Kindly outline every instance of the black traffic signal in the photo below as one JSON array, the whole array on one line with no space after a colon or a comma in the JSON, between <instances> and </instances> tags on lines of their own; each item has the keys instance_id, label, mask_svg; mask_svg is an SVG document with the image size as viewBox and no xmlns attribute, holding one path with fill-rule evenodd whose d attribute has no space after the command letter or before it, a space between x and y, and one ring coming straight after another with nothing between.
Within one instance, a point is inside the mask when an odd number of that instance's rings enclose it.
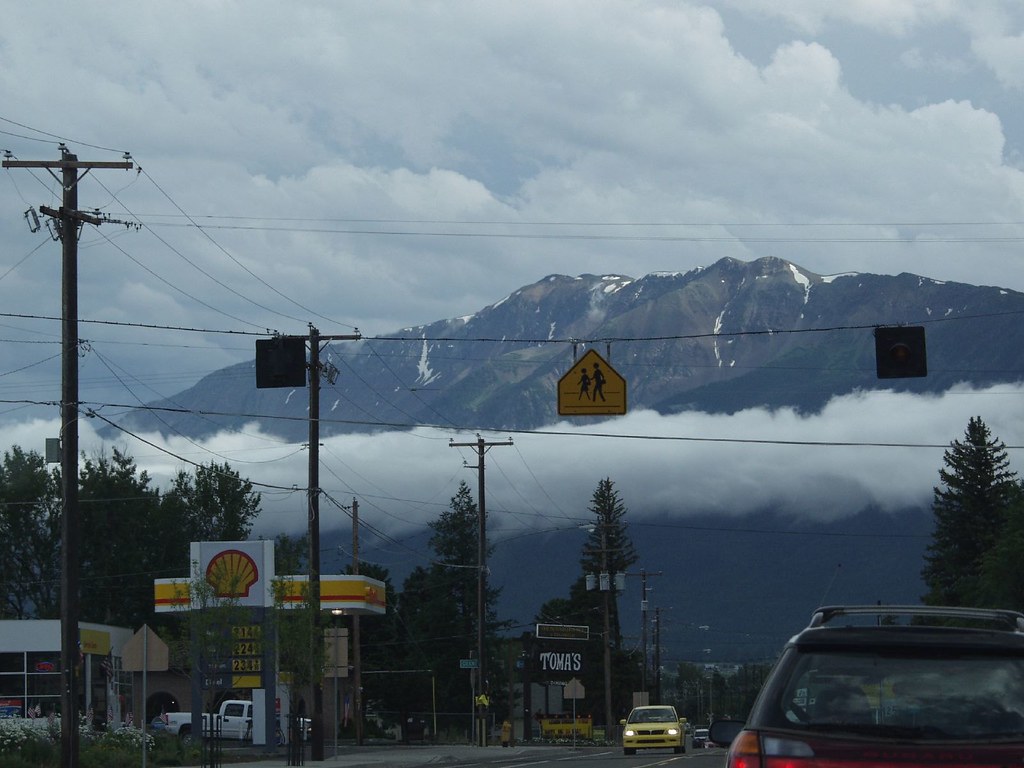
<instances>
[{"instance_id":1,"label":"black traffic signal","mask_svg":"<svg viewBox=\"0 0 1024 768\"><path fill-rule=\"evenodd\" d=\"M921 326L876 327L874 331L875 339L877 377L881 379L923 377L927 376L927 363L925 337L925 329Z\"/></svg>"},{"instance_id":2,"label":"black traffic signal","mask_svg":"<svg viewBox=\"0 0 1024 768\"><path fill-rule=\"evenodd\" d=\"M298 336L282 336L269 339L256 339L256 387L261 388L306 387L306 355L305 338Z\"/></svg>"}]
</instances>

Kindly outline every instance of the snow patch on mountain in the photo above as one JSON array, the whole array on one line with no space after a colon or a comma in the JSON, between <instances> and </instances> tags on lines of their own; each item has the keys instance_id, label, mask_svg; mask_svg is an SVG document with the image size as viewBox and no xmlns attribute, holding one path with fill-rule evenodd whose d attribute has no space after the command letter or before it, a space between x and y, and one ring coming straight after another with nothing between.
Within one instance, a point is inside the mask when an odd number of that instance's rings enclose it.
<instances>
[{"instance_id":1,"label":"snow patch on mountain","mask_svg":"<svg viewBox=\"0 0 1024 768\"><path fill-rule=\"evenodd\" d=\"M793 264L789 262L788 266L796 282L804 288L804 304L807 304L811 288L811 280L805 275Z\"/></svg>"},{"instance_id":2,"label":"snow patch on mountain","mask_svg":"<svg viewBox=\"0 0 1024 768\"><path fill-rule=\"evenodd\" d=\"M426 385L436 380L438 377L431 368L428 360L429 346L425 338L422 343L421 354L417 364L418 377L415 382L419 385Z\"/></svg>"}]
</instances>

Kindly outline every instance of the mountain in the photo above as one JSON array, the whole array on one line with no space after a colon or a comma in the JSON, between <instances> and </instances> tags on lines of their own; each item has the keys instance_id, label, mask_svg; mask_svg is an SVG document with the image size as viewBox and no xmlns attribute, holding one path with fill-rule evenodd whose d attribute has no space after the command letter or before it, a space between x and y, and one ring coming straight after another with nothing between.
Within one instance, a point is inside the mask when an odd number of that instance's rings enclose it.
<instances>
[{"instance_id":1,"label":"mountain","mask_svg":"<svg viewBox=\"0 0 1024 768\"><path fill-rule=\"evenodd\" d=\"M794 407L802 412L815 412L836 395L880 387L924 393L942 391L963 380L980 386L1019 379L1024 368L1024 294L999 288L936 281L916 275L883 276L868 274L818 275L774 256L747 263L729 258L687 273L657 273L638 278L611 275L549 276L471 314L360 341L332 344L320 357L338 368L338 379L321 390L321 436L429 424L470 429L516 430L536 428L556 421L556 381L572 367L573 353L594 346L628 382L630 408L649 408L664 414L692 410L725 414L752 407ZM283 438L302 441L307 433L306 390L256 389L254 361L215 371L184 392L123 416L118 424L131 431L179 432L196 439L254 421ZM875 376L873 326L925 324L930 372L926 378L878 381Z\"/></svg>"},{"instance_id":2,"label":"mountain","mask_svg":"<svg viewBox=\"0 0 1024 768\"><path fill-rule=\"evenodd\" d=\"M666 516L627 516L629 534L641 559L631 570L619 603L627 646L639 644L642 624L640 566L647 563L648 622L660 614L662 656L668 666L679 662L771 660L789 637L806 625L813 610L821 604L916 604L926 590L919 576L934 522L930 510L905 510L894 514L865 510L844 520L808 521L770 510L739 518L704 515L684 518ZM543 604L554 597L568 597L569 587L580 575L580 559L584 536L577 531L494 534L489 583L501 589L498 616L512 622L512 636L530 630ZM369 536L361 543L361 559L387 568L397 588L411 569L407 550ZM323 535L324 551L334 553L346 546L346 534L336 529ZM405 544L425 552L426 533ZM326 561L326 569L344 567L342 562ZM555 624L558 617L544 617Z\"/></svg>"},{"instance_id":3,"label":"mountain","mask_svg":"<svg viewBox=\"0 0 1024 768\"><path fill-rule=\"evenodd\" d=\"M321 435L406 428L423 424L465 429L529 430L557 422L556 384L584 350L594 348L628 381L630 409L647 408L666 415L691 410L726 414L753 407L792 407L803 413L817 413L831 398L859 390L892 389L921 393L942 392L960 381L979 386L1018 381L1024 368L1024 294L999 288L937 281L914 275L818 275L777 257L745 263L730 258L688 273L663 273L644 276L551 275L476 312L356 342L333 343L320 354L339 374L321 390ZM791 518L785 510L767 509L745 517L699 515L673 518L667 510L643 509L629 525L643 563L666 572L651 578L650 606L664 609L666 659L700 661L706 648L716 661L770 658L821 602L917 602L924 589L919 576L933 521L927 509L911 509L892 515L869 509L841 520L821 521ZM258 421L264 430L295 442L307 440L307 389L256 389L254 361L218 370L180 394L124 416L119 422L126 430L184 434L195 439ZM565 596L579 573L580 534L493 531L492 583L503 588L500 614L527 629L546 599ZM928 377L880 381L876 378L873 327L906 324L927 327ZM364 559L388 567L398 587L411 566L382 546L380 552L365 544ZM633 578L622 600L624 626L639 627L639 592ZM325 530L323 551L334 549Z\"/></svg>"}]
</instances>

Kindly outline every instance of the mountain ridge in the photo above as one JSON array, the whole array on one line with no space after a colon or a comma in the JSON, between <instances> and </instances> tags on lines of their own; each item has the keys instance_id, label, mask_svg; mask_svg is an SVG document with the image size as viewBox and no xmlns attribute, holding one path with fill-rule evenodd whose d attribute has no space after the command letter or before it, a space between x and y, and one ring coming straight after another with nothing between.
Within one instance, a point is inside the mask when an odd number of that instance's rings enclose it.
<instances>
[{"instance_id":1,"label":"mountain ridge","mask_svg":"<svg viewBox=\"0 0 1024 768\"><path fill-rule=\"evenodd\" d=\"M685 273L661 272L635 278L619 275L549 275L473 313L326 348L326 359L341 372L336 384L322 388L322 435L409 428L421 424L462 429L532 429L557 422L555 386L581 349L596 347L629 382L629 405L668 414L691 410L726 414L753 407L788 408L815 413L836 395L881 388L921 393L940 392L963 380L979 386L1020 379L1024 366L1024 330L1013 319L1024 312L1024 294L1000 288L945 282L907 273L891 277L854 272L822 277L776 256L749 262L727 259ZM289 389L256 389L254 361L219 369L185 391L122 416L117 423L127 430L181 433L197 439L258 420L266 431L288 439L302 439L306 430L306 398ZM929 377L878 383L874 374L873 326L927 323Z\"/></svg>"}]
</instances>

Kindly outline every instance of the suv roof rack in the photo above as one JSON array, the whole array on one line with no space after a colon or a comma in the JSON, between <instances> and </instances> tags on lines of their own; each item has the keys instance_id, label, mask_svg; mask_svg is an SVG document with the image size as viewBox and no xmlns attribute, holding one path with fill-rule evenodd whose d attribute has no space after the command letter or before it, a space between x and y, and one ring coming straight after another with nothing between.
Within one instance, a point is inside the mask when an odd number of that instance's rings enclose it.
<instances>
[{"instance_id":1,"label":"suv roof rack","mask_svg":"<svg viewBox=\"0 0 1024 768\"><path fill-rule=\"evenodd\" d=\"M817 608L812 615L809 628L820 627L839 617L858 615L893 616L913 616L977 620L992 622L1012 631L1024 632L1024 614L1010 610L967 607L955 607L912 605L855 605L853 606L825 606Z\"/></svg>"}]
</instances>

